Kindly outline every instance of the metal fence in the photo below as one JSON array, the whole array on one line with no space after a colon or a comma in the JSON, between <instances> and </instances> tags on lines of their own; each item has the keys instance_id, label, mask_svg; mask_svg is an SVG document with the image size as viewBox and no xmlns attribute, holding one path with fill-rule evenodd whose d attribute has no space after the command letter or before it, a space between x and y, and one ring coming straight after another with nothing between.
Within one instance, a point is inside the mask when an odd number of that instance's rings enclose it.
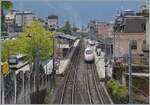
<instances>
[{"instance_id":1,"label":"metal fence","mask_svg":"<svg viewBox=\"0 0 150 105\"><path fill-rule=\"evenodd\" d=\"M132 58L132 64L137 64L144 65L148 65L149 63L149 58L147 57L137 55L133 55ZM128 56L126 54L123 58L123 62L126 63L128 63Z\"/></svg>"},{"instance_id":2,"label":"metal fence","mask_svg":"<svg viewBox=\"0 0 150 105\"><path fill-rule=\"evenodd\" d=\"M30 104L30 94L35 93L33 92L39 91L43 89L48 89L46 88L50 87L51 81L50 83L51 78L50 75L47 75L43 73L39 73L38 76L36 73L28 71L25 72L21 71L20 71L16 76L14 71L11 71L6 77L2 77L4 78L4 96L1 97L4 98L4 103L7 104L19 103L24 104ZM16 90L15 92L15 88L16 86ZM16 97L16 101L15 103L15 99Z\"/></svg>"}]
</instances>

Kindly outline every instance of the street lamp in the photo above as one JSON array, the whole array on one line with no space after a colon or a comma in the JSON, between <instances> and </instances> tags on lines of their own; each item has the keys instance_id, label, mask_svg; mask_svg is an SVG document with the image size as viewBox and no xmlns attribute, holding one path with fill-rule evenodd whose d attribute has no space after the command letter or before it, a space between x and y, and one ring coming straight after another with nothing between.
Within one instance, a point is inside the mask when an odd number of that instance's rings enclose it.
<instances>
[{"instance_id":1,"label":"street lamp","mask_svg":"<svg viewBox=\"0 0 150 105\"><path fill-rule=\"evenodd\" d=\"M114 42L113 45L114 43L113 48L113 56L115 60L115 52L116 48L115 50L116 45L115 47L116 42L116 38L115 40L116 35L115 35L117 30L117 26L115 25L114 24L113 29L114 38Z\"/></svg>"},{"instance_id":2,"label":"street lamp","mask_svg":"<svg viewBox=\"0 0 150 105\"><path fill-rule=\"evenodd\" d=\"M132 61L132 49L131 44L132 44L130 40L129 45L129 49L128 62L128 68L129 72L128 70L129 74L129 104L132 104L132 63L131 65Z\"/></svg>"},{"instance_id":3,"label":"street lamp","mask_svg":"<svg viewBox=\"0 0 150 105\"><path fill-rule=\"evenodd\" d=\"M54 46L55 42L54 37L55 39L54 35L53 37L49 37L53 39L53 54L52 55L53 59L53 63L52 74L52 78L54 82L55 80L55 73L56 75L55 66L55 52L54 54L55 48L55 44Z\"/></svg>"},{"instance_id":4,"label":"street lamp","mask_svg":"<svg viewBox=\"0 0 150 105\"><path fill-rule=\"evenodd\" d=\"M35 75L37 75L37 79L36 77L37 81L39 81L39 77L38 79L39 75L39 68L40 70L39 63L40 65L39 60L40 60L39 55L39 48L37 47L35 48L36 52L35 50L36 54L34 58L34 62L33 60L34 64L33 65L32 71L34 71L34 92L37 87L37 90L39 89L38 85L39 87L39 82L37 82L37 86L36 88L35 85ZM30 33L25 37L30 37L28 38L32 39L32 35L31 37ZM31 61L31 65L32 65L32 60ZM30 67L31 69L32 66Z\"/></svg>"}]
</instances>

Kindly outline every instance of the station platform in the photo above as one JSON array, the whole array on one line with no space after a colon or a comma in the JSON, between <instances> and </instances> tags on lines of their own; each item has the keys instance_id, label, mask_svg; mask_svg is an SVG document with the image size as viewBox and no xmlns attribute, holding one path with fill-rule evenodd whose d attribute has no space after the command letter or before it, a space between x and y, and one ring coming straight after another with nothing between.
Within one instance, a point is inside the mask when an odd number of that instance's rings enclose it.
<instances>
[{"instance_id":1,"label":"station platform","mask_svg":"<svg viewBox=\"0 0 150 105\"><path fill-rule=\"evenodd\" d=\"M59 65L58 70L56 70L56 75L60 75L64 73L66 69L69 64L72 57L76 48L78 45L80 40L78 40L80 39L76 40L73 46L73 48L70 53L67 59L64 59L60 60L60 64Z\"/></svg>"},{"instance_id":2,"label":"station platform","mask_svg":"<svg viewBox=\"0 0 150 105\"><path fill-rule=\"evenodd\" d=\"M98 56L95 51L95 46L94 46L92 47L94 52L95 58L95 62L97 69L98 74L100 79L104 79L105 77L105 69L107 70L107 74L110 78L112 75L112 65L109 64L109 59L106 64L107 64L107 67L105 68L105 60L104 62L105 57L105 53L103 52L102 51L100 56Z\"/></svg>"}]
</instances>

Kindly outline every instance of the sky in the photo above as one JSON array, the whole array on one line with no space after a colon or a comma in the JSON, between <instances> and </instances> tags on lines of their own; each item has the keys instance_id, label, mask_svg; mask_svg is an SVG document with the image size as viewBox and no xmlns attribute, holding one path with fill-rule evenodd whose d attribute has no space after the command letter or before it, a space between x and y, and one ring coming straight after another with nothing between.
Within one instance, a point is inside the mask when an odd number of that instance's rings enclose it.
<instances>
[{"instance_id":1,"label":"sky","mask_svg":"<svg viewBox=\"0 0 150 105\"><path fill-rule=\"evenodd\" d=\"M131 9L137 11L139 10L140 6L144 4L146 2L143 0L13 0L14 6L13 10L14 9L16 9L22 11L24 10L31 11L36 14L37 17L45 18L46 17L49 15L53 14L58 15L59 19L59 25L61 25L61 26L68 20L73 24L76 26L80 26L85 25L91 20L110 21L112 21L116 15L118 11L127 9Z\"/></svg>"}]
</instances>

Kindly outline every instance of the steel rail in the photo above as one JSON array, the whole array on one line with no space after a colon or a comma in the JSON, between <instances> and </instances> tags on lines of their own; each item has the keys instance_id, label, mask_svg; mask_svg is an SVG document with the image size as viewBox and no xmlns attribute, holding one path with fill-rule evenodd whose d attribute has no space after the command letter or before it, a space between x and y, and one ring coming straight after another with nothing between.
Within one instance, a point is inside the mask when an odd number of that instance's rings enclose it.
<instances>
[{"instance_id":1,"label":"steel rail","mask_svg":"<svg viewBox=\"0 0 150 105\"><path fill-rule=\"evenodd\" d=\"M73 82L71 96L71 104L74 104L75 103L74 99L75 101L75 89L76 79L77 71L77 67L76 66L78 62L77 63L79 56L79 54L77 54L77 56L75 60L74 61L74 77L72 79Z\"/></svg>"},{"instance_id":2,"label":"steel rail","mask_svg":"<svg viewBox=\"0 0 150 105\"><path fill-rule=\"evenodd\" d=\"M73 66L73 62L71 62L66 76L64 85L63 86L62 94L61 95L60 102L58 103L63 104L65 93L66 88L67 86L67 82L68 84L70 74L72 69L71 69Z\"/></svg>"},{"instance_id":3,"label":"steel rail","mask_svg":"<svg viewBox=\"0 0 150 105\"><path fill-rule=\"evenodd\" d=\"M101 88L100 87L98 87L98 85L97 85L98 89L97 90L99 91L99 93L102 100L102 104L109 104L110 103L112 104L113 103L106 91L104 88L104 86L102 86L102 84L100 83ZM95 74L93 75L96 81L95 82L96 82L96 85L98 81L96 80L96 68L94 64L92 66L94 69L93 69L93 73L92 74ZM95 76L94 75L95 75Z\"/></svg>"},{"instance_id":4,"label":"steel rail","mask_svg":"<svg viewBox=\"0 0 150 105\"><path fill-rule=\"evenodd\" d=\"M104 102L100 93L99 89L96 78L95 69L93 66L95 65L93 63L91 66L91 70L94 83L98 97L99 100L101 104L104 104Z\"/></svg>"},{"instance_id":5,"label":"steel rail","mask_svg":"<svg viewBox=\"0 0 150 105\"><path fill-rule=\"evenodd\" d=\"M65 77L65 82L63 86L63 89L61 95L59 104L63 104L64 102L63 101L64 101L64 97L65 97L65 91L66 91L66 88L69 80L69 76L71 76L71 73L75 69L73 68L76 62L78 62L76 61L77 60L77 57L76 56L78 56L78 54L76 55L75 53L77 52L77 48L75 50L74 54L73 54L73 57L71 58L72 61L71 62L69 66L68 71L66 77ZM72 81L73 81L72 90L73 90L71 93L71 94L73 94L73 95L71 95L71 103L74 103L74 92L73 91L75 90L75 85L74 85L75 83L74 82L75 76ZM80 44L80 42L79 43ZM79 46L79 45L77 47ZM73 93L72 93L73 92Z\"/></svg>"},{"instance_id":6,"label":"steel rail","mask_svg":"<svg viewBox=\"0 0 150 105\"><path fill-rule=\"evenodd\" d=\"M86 83L88 96L89 102L91 104L93 104L93 102L90 89L89 80L88 70L89 70L88 64L87 63L87 68L86 79Z\"/></svg>"}]
</instances>

